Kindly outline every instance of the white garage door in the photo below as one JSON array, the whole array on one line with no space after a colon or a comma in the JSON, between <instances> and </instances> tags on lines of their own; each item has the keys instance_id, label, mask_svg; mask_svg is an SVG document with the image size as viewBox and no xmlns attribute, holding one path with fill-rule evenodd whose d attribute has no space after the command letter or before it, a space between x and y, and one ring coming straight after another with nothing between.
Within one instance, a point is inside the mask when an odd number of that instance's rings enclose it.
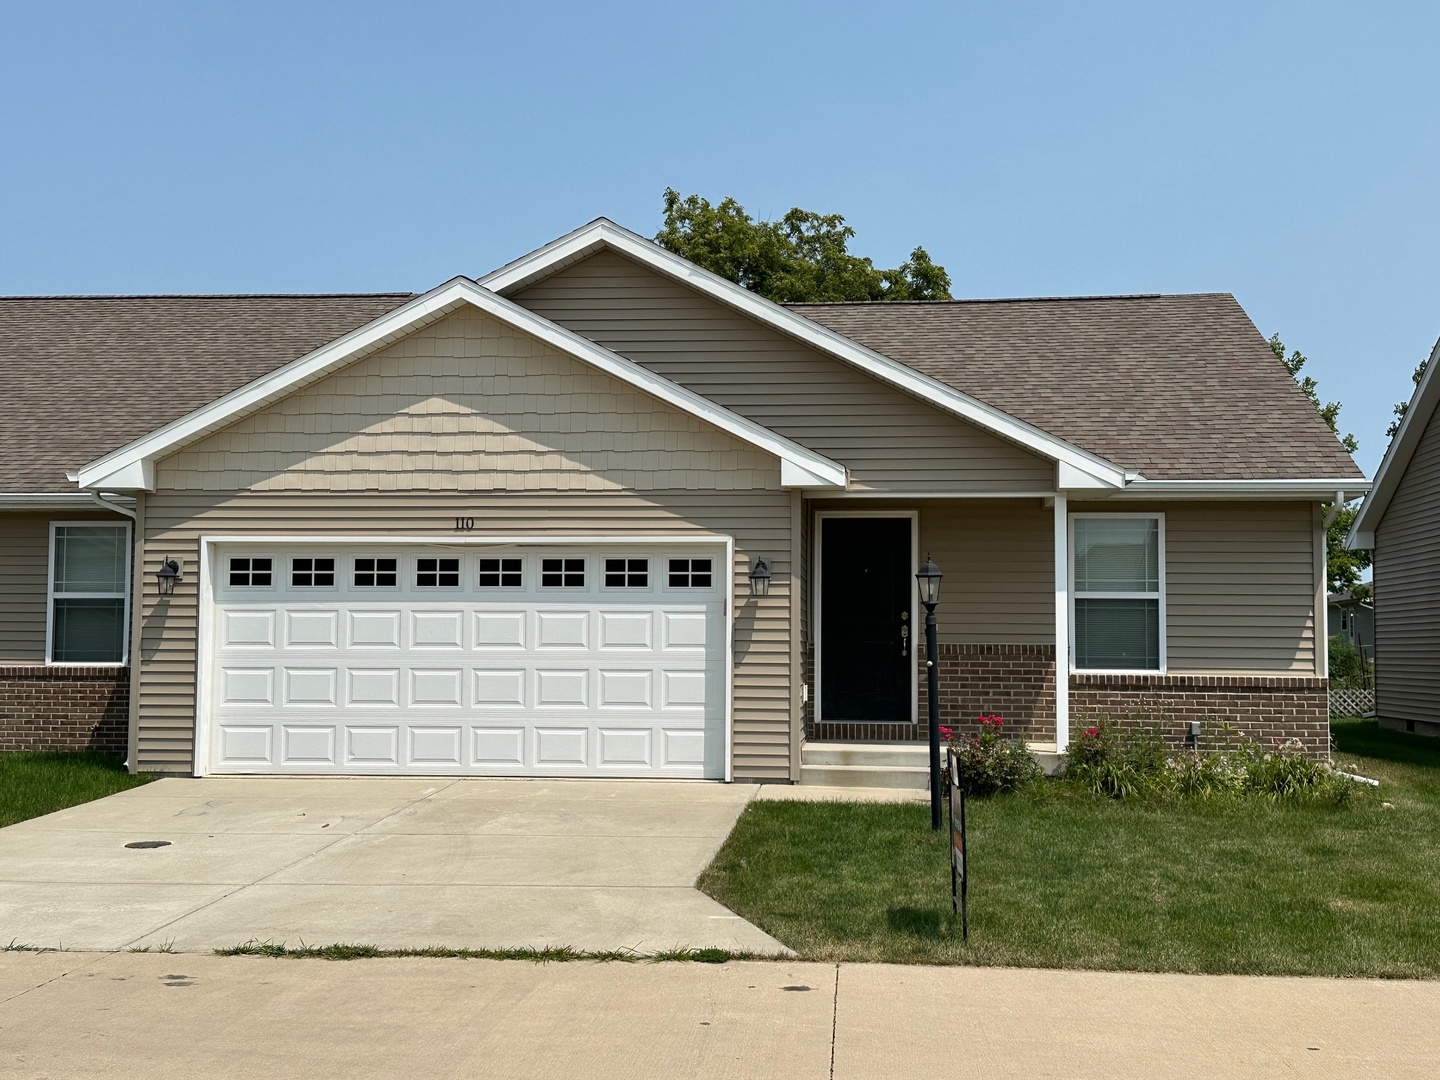
<instances>
[{"instance_id":1,"label":"white garage door","mask_svg":"<svg viewBox=\"0 0 1440 1080\"><path fill-rule=\"evenodd\" d=\"M212 567L214 601L207 691L209 771L227 773L558 775L723 778L725 771L727 549L720 544L611 547L310 543L288 545L216 545Z\"/></svg>"}]
</instances>

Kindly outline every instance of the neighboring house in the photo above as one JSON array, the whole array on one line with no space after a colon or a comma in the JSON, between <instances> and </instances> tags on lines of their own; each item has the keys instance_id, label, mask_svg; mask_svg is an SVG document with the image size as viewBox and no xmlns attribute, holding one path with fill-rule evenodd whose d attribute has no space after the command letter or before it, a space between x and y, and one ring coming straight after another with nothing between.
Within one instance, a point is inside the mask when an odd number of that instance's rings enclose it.
<instances>
[{"instance_id":1,"label":"neighboring house","mask_svg":"<svg viewBox=\"0 0 1440 1080\"><path fill-rule=\"evenodd\" d=\"M943 722L960 726L997 711L1035 742L1063 748L1080 723L1150 719L1180 740L1192 720L1220 740L1222 721L1257 739L1298 738L1316 755L1328 752L1322 502L1369 486L1232 297L1222 294L896 304L774 305L602 219L477 280L458 277L423 295L23 298L0 300L0 507L0 739L6 747L95 745L125 751L133 769L186 773L390 773L799 779L803 742L924 740L923 622L912 575L928 553L946 572L939 613Z\"/></svg>"},{"instance_id":2,"label":"neighboring house","mask_svg":"<svg viewBox=\"0 0 1440 1080\"><path fill-rule=\"evenodd\" d=\"M1350 590L1343 593L1330 594L1327 601L1329 634L1333 636L1340 636L1360 650L1362 656L1367 660L1374 659L1374 627L1375 623L1373 599L1369 596L1357 597Z\"/></svg>"},{"instance_id":3,"label":"neighboring house","mask_svg":"<svg viewBox=\"0 0 1440 1080\"><path fill-rule=\"evenodd\" d=\"M1374 480L1374 487L1362 505L1347 539L1348 546L1373 551L1376 713L1382 726L1440 736L1440 375L1440 346L1438 342Z\"/></svg>"}]
</instances>

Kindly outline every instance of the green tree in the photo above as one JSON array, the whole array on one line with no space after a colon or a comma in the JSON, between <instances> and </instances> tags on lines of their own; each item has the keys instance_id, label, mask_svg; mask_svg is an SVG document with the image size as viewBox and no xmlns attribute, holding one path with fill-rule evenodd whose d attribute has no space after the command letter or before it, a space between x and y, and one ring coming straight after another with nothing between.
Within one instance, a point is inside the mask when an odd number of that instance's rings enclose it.
<instances>
[{"instance_id":1,"label":"green tree","mask_svg":"<svg viewBox=\"0 0 1440 1080\"><path fill-rule=\"evenodd\" d=\"M892 269L876 269L871 259L852 254L847 247L855 233L840 214L820 214L795 207L776 221L754 220L733 197L714 204L697 195L682 196L672 188L664 191L664 224L654 239L661 246L702 267L776 302L950 300L948 273L921 247L915 247L907 261Z\"/></svg>"},{"instance_id":2,"label":"green tree","mask_svg":"<svg viewBox=\"0 0 1440 1080\"><path fill-rule=\"evenodd\" d=\"M1404 416L1408 410L1409 400L1397 403L1393 408L1394 418L1386 431L1386 436L1392 438L1398 431ZM1428 363L1428 359L1421 361L1412 374L1412 381L1417 387L1422 377Z\"/></svg>"},{"instance_id":3,"label":"green tree","mask_svg":"<svg viewBox=\"0 0 1440 1080\"><path fill-rule=\"evenodd\" d=\"M1371 555L1369 551L1350 550L1345 547L1344 540L1358 512L1359 501L1355 500L1339 508L1331 520L1326 537L1327 561L1327 587L1330 592L1341 592L1359 585L1363 571L1371 565ZM1338 417L1342 407L1339 401L1323 403L1318 394L1318 384L1314 378L1300 374L1308 359L1296 349L1287 358L1286 349L1277 332L1269 340L1270 348L1315 407L1328 426L1350 453L1355 453L1359 442L1352 433L1339 436ZM1329 516L1334 506L1327 502L1322 510Z\"/></svg>"}]
</instances>

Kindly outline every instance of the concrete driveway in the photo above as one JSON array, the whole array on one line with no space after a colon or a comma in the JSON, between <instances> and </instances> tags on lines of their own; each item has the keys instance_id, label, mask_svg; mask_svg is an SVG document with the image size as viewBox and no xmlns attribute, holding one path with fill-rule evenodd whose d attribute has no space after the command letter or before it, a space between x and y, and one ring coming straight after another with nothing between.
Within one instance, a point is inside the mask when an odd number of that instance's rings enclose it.
<instances>
[{"instance_id":1,"label":"concrete driveway","mask_svg":"<svg viewBox=\"0 0 1440 1080\"><path fill-rule=\"evenodd\" d=\"M0 830L0 943L83 950L141 948L206 951L252 940L312 944L355 943L390 948L435 946L480 948L571 946L582 950L700 948L785 954L785 946L692 887L756 790L753 786L690 782L502 780L415 778L173 778ZM127 849L132 841L169 841L159 848Z\"/></svg>"}]
</instances>

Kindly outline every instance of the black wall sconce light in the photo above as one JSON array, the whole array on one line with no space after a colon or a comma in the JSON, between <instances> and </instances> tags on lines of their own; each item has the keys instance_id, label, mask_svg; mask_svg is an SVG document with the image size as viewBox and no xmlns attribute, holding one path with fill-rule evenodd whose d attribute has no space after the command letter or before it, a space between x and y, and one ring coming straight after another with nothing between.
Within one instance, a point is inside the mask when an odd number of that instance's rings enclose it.
<instances>
[{"instance_id":1,"label":"black wall sconce light","mask_svg":"<svg viewBox=\"0 0 1440 1080\"><path fill-rule=\"evenodd\" d=\"M767 562L762 558L757 558L749 576L752 596L760 598L767 596L772 575Z\"/></svg>"},{"instance_id":2,"label":"black wall sconce light","mask_svg":"<svg viewBox=\"0 0 1440 1080\"><path fill-rule=\"evenodd\" d=\"M173 594L175 585L180 577L180 565L175 559L167 558L162 561L160 568L156 572L159 595L166 596Z\"/></svg>"}]
</instances>

